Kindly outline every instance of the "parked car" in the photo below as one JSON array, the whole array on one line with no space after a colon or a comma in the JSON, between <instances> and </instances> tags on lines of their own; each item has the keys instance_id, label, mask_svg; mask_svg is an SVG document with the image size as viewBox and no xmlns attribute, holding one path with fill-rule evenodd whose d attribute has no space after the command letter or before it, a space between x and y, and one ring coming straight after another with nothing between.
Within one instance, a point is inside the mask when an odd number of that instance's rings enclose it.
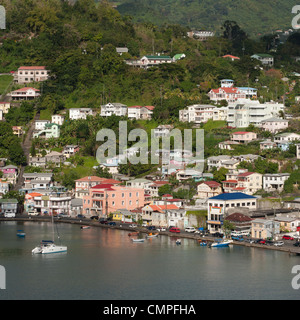
<instances>
[{"instance_id":1,"label":"parked car","mask_svg":"<svg viewBox=\"0 0 300 320\"><path fill-rule=\"evenodd\" d=\"M86 217L85 216L81 214L78 214L77 217L78 218L82 219Z\"/></svg>"},{"instance_id":2,"label":"parked car","mask_svg":"<svg viewBox=\"0 0 300 320\"><path fill-rule=\"evenodd\" d=\"M137 228L137 225L136 224L132 224L128 226L131 228Z\"/></svg>"},{"instance_id":3,"label":"parked car","mask_svg":"<svg viewBox=\"0 0 300 320\"><path fill-rule=\"evenodd\" d=\"M211 235L214 237L224 238L222 237L225 235L219 232L216 232Z\"/></svg>"},{"instance_id":4,"label":"parked car","mask_svg":"<svg viewBox=\"0 0 300 320\"><path fill-rule=\"evenodd\" d=\"M156 227L154 226L147 226L147 229L150 230L156 230Z\"/></svg>"},{"instance_id":5,"label":"parked car","mask_svg":"<svg viewBox=\"0 0 300 320\"><path fill-rule=\"evenodd\" d=\"M166 228L162 227L160 227L156 229L158 230L156 231L160 231L158 232L162 231L166 231Z\"/></svg>"},{"instance_id":6,"label":"parked car","mask_svg":"<svg viewBox=\"0 0 300 320\"><path fill-rule=\"evenodd\" d=\"M296 241L293 245L293 246L298 247L300 247L300 242L298 241Z\"/></svg>"},{"instance_id":7,"label":"parked car","mask_svg":"<svg viewBox=\"0 0 300 320\"><path fill-rule=\"evenodd\" d=\"M281 238L284 240L294 240L294 237L292 237L288 235L285 235Z\"/></svg>"},{"instance_id":8,"label":"parked car","mask_svg":"<svg viewBox=\"0 0 300 320\"><path fill-rule=\"evenodd\" d=\"M268 245L272 245L275 243L271 240L266 240L266 243L264 243Z\"/></svg>"},{"instance_id":9,"label":"parked car","mask_svg":"<svg viewBox=\"0 0 300 320\"><path fill-rule=\"evenodd\" d=\"M258 243L261 244L266 244L267 243L266 240L262 239L261 240L260 239Z\"/></svg>"},{"instance_id":10,"label":"parked car","mask_svg":"<svg viewBox=\"0 0 300 320\"><path fill-rule=\"evenodd\" d=\"M244 241L248 243L253 243L256 242L252 239L245 239Z\"/></svg>"},{"instance_id":11,"label":"parked car","mask_svg":"<svg viewBox=\"0 0 300 320\"><path fill-rule=\"evenodd\" d=\"M107 223L109 224L108 225L112 226L116 226L116 222L111 221Z\"/></svg>"},{"instance_id":12,"label":"parked car","mask_svg":"<svg viewBox=\"0 0 300 320\"><path fill-rule=\"evenodd\" d=\"M176 227L171 227L169 230L169 232L176 233L180 233L180 229Z\"/></svg>"},{"instance_id":13,"label":"parked car","mask_svg":"<svg viewBox=\"0 0 300 320\"><path fill-rule=\"evenodd\" d=\"M102 218L99 222L101 223L99 224L107 224L108 222L108 221L103 219L102 221Z\"/></svg>"},{"instance_id":14,"label":"parked car","mask_svg":"<svg viewBox=\"0 0 300 320\"><path fill-rule=\"evenodd\" d=\"M231 236L231 239L236 241L240 241L240 242L244 241L244 238L241 236Z\"/></svg>"},{"instance_id":15,"label":"parked car","mask_svg":"<svg viewBox=\"0 0 300 320\"><path fill-rule=\"evenodd\" d=\"M97 216L91 216L90 219L93 220L98 220L100 218Z\"/></svg>"},{"instance_id":16,"label":"parked car","mask_svg":"<svg viewBox=\"0 0 300 320\"><path fill-rule=\"evenodd\" d=\"M284 242L282 241L276 241L274 244L274 246L283 246L284 244Z\"/></svg>"},{"instance_id":17,"label":"parked car","mask_svg":"<svg viewBox=\"0 0 300 320\"><path fill-rule=\"evenodd\" d=\"M193 233L197 230L193 227L188 227L184 229L186 230L184 231L191 233Z\"/></svg>"}]
</instances>

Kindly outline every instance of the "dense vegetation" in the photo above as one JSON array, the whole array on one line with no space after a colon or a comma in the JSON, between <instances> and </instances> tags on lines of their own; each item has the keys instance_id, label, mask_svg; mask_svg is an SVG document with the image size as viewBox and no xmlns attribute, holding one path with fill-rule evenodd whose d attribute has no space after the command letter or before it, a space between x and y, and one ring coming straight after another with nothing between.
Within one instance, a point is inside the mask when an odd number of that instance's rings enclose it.
<instances>
[{"instance_id":1,"label":"dense vegetation","mask_svg":"<svg viewBox=\"0 0 300 320\"><path fill-rule=\"evenodd\" d=\"M234 20L251 35L270 33L280 28L285 28L287 29L291 27L291 12L292 8L296 3L292 0L263 1L255 0L217 0L213 1L203 0L191 0L187 1L173 0L119 0L117 9L123 14L127 14L133 16L135 20L141 22L150 21L158 25L166 22L176 23L198 29L208 29L214 31L219 31L221 26L225 20Z\"/></svg>"},{"instance_id":2,"label":"dense vegetation","mask_svg":"<svg viewBox=\"0 0 300 320\"><path fill-rule=\"evenodd\" d=\"M0 1L7 10L7 30L0 30L0 40L2 44L0 52L0 73L15 70L21 65L46 65L51 72L51 79L38 87L44 93L35 106L24 102L19 109L13 107L5 118L10 125L24 125L30 121L37 110L41 112L41 119L50 119L51 114L61 112L73 107L90 107L100 111L100 105L109 102L119 102L129 105L155 105L153 120L149 122L128 122L128 131L138 126L145 129L148 133L160 123L172 123L183 130L189 125L178 123L178 111L190 104L199 103L210 103L207 96L208 91L219 86L219 81L224 78L233 78L238 86L257 86L261 101L275 100L282 101L286 92L286 102L293 114L300 114L299 105L294 104L294 97L300 94L299 82L296 77L291 76L291 72L300 72L300 65L292 58L300 53L300 33L294 33L285 44L278 44L273 34L253 41L236 22L229 20L220 22L223 27L221 35L205 42L201 42L186 37L187 28L179 24L167 23L158 26L148 22L134 22L130 16L123 16L106 1L79 0L72 4L68 1L52 0L43 1L33 0L22 0ZM118 134L118 117L104 119L98 116L85 121L66 121L61 129L61 137L44 142L35 141L33 151L44 150L48 147L61 151L64 145L74 143L81 145L81 154L87 157L95 157L97 146L95 140L96 132L102 128L113 128ZM172 57L177 53L184 53L187 57L175 63L167 64L146 70L130 67L124 63L124 59L135 58L158 52ZM223 129L224 123L214 129L209 127L209 122L205 127L207 131L205 157L218 154L217 143L229 137L229 132ZM272 49L275 60L275 67L269 70L260 68L259 62L249 57L256 52L268 52ZM233 62L221 57L228 53L242 57L239 61ZM86 173L84 167L88 162L92 166L97 163L88 161L72 160ZM128 47L129 52L120 56L116 51L116 47ZM292 81L288 89L286 82L282 81L283 76L288 76ZM123 171L136 174L133 169L124 166ZM258 146L253 144L251 152L259 153ZM138 174L150 168L137 168ZM242 147L237 153L248 153Z\"/></svg>"}]
</instances>

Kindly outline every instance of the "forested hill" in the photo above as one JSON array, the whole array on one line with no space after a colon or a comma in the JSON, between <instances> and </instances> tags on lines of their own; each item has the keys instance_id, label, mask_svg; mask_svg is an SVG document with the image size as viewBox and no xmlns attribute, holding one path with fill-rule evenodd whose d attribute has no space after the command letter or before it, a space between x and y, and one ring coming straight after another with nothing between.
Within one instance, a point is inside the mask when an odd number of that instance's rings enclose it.
<instances>
[{"instance_id":1,"label":"forested hill","mask_svg":"<svg viewBox=\"0 0 300 320\"><path fill-rule=\"evenodd\" d=\"M270 33L279 28L290 28L293 15L291 13L292 9L297 3L293 0L212 0L149 0L119 0L117 8L121 14L127 14L133 17L135 21L147 21L159 25L166 23L176 23L193 28L205 29L209 29L213 31L219 31L221 26L225 20L231 20L235 21L250 35L265 34Z\"/></svg>"}]
</instances>

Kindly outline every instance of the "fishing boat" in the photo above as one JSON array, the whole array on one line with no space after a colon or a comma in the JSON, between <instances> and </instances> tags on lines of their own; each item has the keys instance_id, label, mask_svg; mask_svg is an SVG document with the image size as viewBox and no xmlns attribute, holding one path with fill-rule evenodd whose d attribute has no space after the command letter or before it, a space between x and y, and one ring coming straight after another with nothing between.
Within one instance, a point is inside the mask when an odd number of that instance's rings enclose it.
<instances>
[{"instance_id":1,"label":"fishing boat","mask_svg":"<svg viewBox=\"0 0 300 320\"><path fill-rule=\"evenodd\" d=\"M181 245L181 239L177 239L176 242L177 245Z\"/></svg>"},{"instance_id":2,"label":"fishing boat","mask_svg":"<svg viewBox=\"0 0 300 320\"><path fill-rule=\"evenodd\" d=\"M54 226L53 213L52 216L52 228L53 240L42 240L40 244L32 250L32 253L35 254L45 254L58 253L67 252L67 246L60 245L56 245L54 242ZM57 231L57 235L59 239L61 239L60 238Z\"/></svg>"},{"instance_id":3,"label":"fishing boat","mask_svg":"<svg viewBox=\"0 0 300 320\"><path fill-rule=\"evenodd\" d=\"M234 241L232 240L226 240L220 239L222 240L217 240L210 245L212 247L228 247L230 243L231 244Z\"/></svg>"},{"instance_id":4,"label":"fishing boat","mask_svg":"<svg viewBox=\"0 0 300 320\"><path fill-rule=\"evenodd\" d=\"M82 226L79 228L84 229L89 229L91 227L89 226Z\"/></svg>"},{"instance_id":5,"label":"fishing boat","mask_svg":"<svg viewBox=\"0 0 300 320\"><path fill-rule=\"evenodd\" d=\"M128 237L129 236L139 235L139 232L130 232L132 233L128 233Z\"/></svg>"},{"instance_id":6,"label":"fishing boat","mask_svg":"<svg viewBox=\"0 0 300 320\"><path fill-rule=\"evenodd\" d=\"M146 240L144 239L132 239L134 238L130 239L134 242L143 242Z\"/></svg>"},{"instance_id":7,"label":"fishing boat","mask_svg":"<svg viewBox=\"0 0 300 320\"><path fill-rule=\"evenodd\" d=\"M17 232L17 236L20 237L25 237L26 235L26 233L22 230L18 230Z\"/></svg>"}]
</instances>

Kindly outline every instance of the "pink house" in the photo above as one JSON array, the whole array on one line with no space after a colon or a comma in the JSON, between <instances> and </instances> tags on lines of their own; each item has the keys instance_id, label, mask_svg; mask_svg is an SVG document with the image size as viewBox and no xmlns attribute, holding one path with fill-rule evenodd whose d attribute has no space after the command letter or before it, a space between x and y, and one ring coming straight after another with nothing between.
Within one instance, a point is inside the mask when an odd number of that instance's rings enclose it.
<instances>
[{"instance_id":1,"label":"pink house","mask_svg":"<svg viewBox=\"0 0 300 320\"><path fill-rule=\"evenodd\" d=\"M280 118L272 117L274 118L271 118L261 121L261 127L265 130L269 131L272 133L276 133L280 131L288 128L288 120Z\"/></svg>"},{"instance_id":2,"label":"pink house","mask_svg":"<svg viewBox=\"0 0 300 320\"><path fill-rule=\"evenodd\" d=\"M92 216L96 215L100 217L105 217L109 214L117 210L122 209L132 210L142 206L144 206L144 189L140 188L135 188L123 186L119 186L111 184L99 184L94 186L89 189L89 193L83 197L83 214L87 216Z\"/></svg>"},{"instance_id":3,"label":"pink house","mask_svg":"<svg viewBox=\"0 0 300 320\"><path fill-rule=\"evenodd\" d=\"M235 141L245 143L255 140L257 138L257 134L253 132L248 132L238 131L240 132L236 132L232 133L231 138L232 141Z\"/></svg>"}]
</instances>

